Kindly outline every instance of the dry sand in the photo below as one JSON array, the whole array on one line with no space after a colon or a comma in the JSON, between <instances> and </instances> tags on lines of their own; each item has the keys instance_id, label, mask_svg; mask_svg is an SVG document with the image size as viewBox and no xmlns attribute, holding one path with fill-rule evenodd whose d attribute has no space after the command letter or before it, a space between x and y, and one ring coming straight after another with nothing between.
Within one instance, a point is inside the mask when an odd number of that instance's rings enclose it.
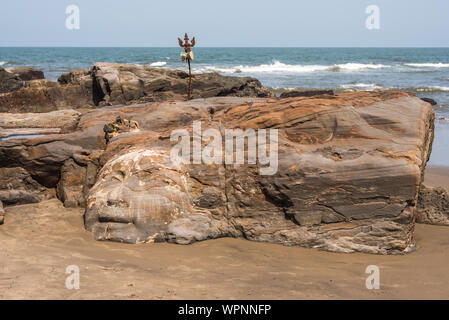
<instances>
[{"instance_id":1,"label":"dry sand","mask_svg":"<svg viewBox=\"0 0 449 320\"><path fill-rule=\"evenodd\" d=\"M309 249L254 242L238 239L224 239L212 240L185 246L166 244L147 244L133 245L94 241L91 234L83 229L82 209L64 209L57 200L50 200L39 204L7 207L6 224L0 227L0 299L358 299L445 299L449 298L449 227L418 225L416 229L417 251L406 256L381 256L361 254L336 254ZM377 265L380 269L381 290L367 290L365 286L365 270L368 265ZM65 287L66 269L70 265L79 265L81 278L80 290L69 290ZM449 169L429 169L425 181L430 185L449 185Z\"/></svg>"}]
</instances>

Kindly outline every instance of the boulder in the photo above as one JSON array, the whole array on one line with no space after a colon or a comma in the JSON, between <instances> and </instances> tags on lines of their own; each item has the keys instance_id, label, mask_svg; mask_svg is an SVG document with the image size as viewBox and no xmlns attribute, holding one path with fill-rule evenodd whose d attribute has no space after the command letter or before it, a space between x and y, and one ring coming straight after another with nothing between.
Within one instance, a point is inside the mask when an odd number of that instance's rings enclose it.
<instances>
[{"instance_id":1,"label":"boulder","mask_svg":"<svg viewBox=\"0 0 449 320\"><path fill-rule=\"evenodd\" d=\"M142 66L108 63L97 63L90 69L94 79L94 103L110 105L135 103L140 102L174 100L184 100L187 92L188 75L185 71ZM257 79L246 77L236 77L222 76L217 73L210 73L208 74L199 74L193 76L192 92L192 98L203 98L220 96L261 97L268 97L272 96L272 92L263 87Z\"/></svg>"},{"instance_id":2,"label":"boulder","mask_svg":"<svg viewBox=\"0 0 449 320\"><path fill-rule=\"evenodd\" d=\"M435 102L435 100L430 98L424 98L426 97L420 99L422 100L429 103L433 106L438 104L436 100Z\"/></svg>"},{"instance_id":3,"label":"boulder","mask_svg":"<svg viewBox=\"0 0 449 320\"><path fill-rule=\"evenodd\" d=\"M45 79L43 71L40 70L35 68L28 67L24 67L22 68L7 68L6 70L11 73L18 77L20 80L25 81L38 80Z\"/></svg>"},{"instance_id":4,"label":"boulder","mask_svg":"<svg viewBox=\"0 0 449 320\"><path fill-rule=\"evenodd\" d=\"M129 242L154 242L165 241L182 244L225 236L242 237L251 240L317 248L338 252L363 252L381 254L394 254L410 252L414 247L414 224L416 213L417 194L433 140L434 113L431 107L413 95L395 92L359 92L312 99L211 99L182 102L154 104L142 110L121 110L128 119L139 119L141 131L121 134L113 138L100 158L101 167L95 185L89 190L85 218L86 228L94 233L96 239ZM278 129L278 163L273 175L261 174L262 164L181 164L172 160L171 153L176 143L170 140L170 132L181 129L192 134L194 121L200 119L203 130L214 129L222 134L227 129ZM249 151L234 149L232 155L238 156Z\"/></svg>"},{"instance_id":5,"label":"boulder","mask_svg":"<svg viewBox=\"0 0 449 320\"><path fill-rule=\"evenodd\" d=\"M110 63L96 63L92 68L75 70L60 76L57 83L45 80L38 80L27 82L23 85L19 78L5 71L8 76L14 76L17 82L17 87L13 93L11 89L3 91L10 93L0 96L0 112L47 112L62 109L92 108L98 106L128 104L172 100L184 100L187 92L188 75L185 71L151 67ZM222 76L216 73L194 75L192 98L203 98L219 96L256 97L270 97L274 94L268 89L264 88L257 79L248 77L238 77Z\"/></svg>"},{"instance_id":6,"label":"boulder","mask_svg":"<svg viewBox=\"0 0 449 320\"><path fill-rule=\"evenodd\" d=\"M3 68L0 67L0 94L6 93L18 90L23 87L23 81L17 76L7 71Z\"/></svg>"},{"instance_id":7,"label":"boulder","mask_svg":"<svg viewBox=\"0 0 449 320\"><path fill-rule=\"evenodd\" d=\"M31 194L38 202L50 189L67 206L87 206L84 217L86 229L93 232L96 239L134 243L164 241L181 244L227 236L341 252L363 252L381 254L409 253L414 247L414 226L419 188L433 139L434 111L429 104L409 93L376 91L284 99L273 98L227 97L103 107L70 116L68 121L55 120L61 130L59 134L0 141L0 164L3 170L11 170L14 177L11 187L3 190L6 196L27 199ZM212 141L192 139L193 130L198 131L198 123L202 132L214 133L213 141L224 141L226 130L234 130L235 139L244 141L245 135L265 129L268 137L275 128L278 136L268 142L259 136L259 150L272 150L269 163L248 161L246 157L252 151L244 149L245 145L224 153L237 159L243 155L244 163L214 162L185 163L173 160L173 153L182 137L188 135L187 141L201 141L200 149L207 148ZM118 120L118 116L138 125L132 130L119 130L106 141L104 127ZM29 180L25 185L18 184L20 173ZM45 127L45 114L34 127ZM8 129L14 129L30 122L23 120ZM7 178L0 176L0 185L7 185ZM111 90L110 99L122 99ZM183 134L171 139L175 132Z\"/></svg>"},{"instance_id":8,"label":"boulder","mask_svg":"<svg viewBox=\"0 0 449 320\"><path fill-rule=\"evenodd\" d=\"M440 187L428 187L422 184L419 194L417 212L417 222L427 224L449 226L449 195L448 191L444 188Z\"/></svg>"}]
</instances>

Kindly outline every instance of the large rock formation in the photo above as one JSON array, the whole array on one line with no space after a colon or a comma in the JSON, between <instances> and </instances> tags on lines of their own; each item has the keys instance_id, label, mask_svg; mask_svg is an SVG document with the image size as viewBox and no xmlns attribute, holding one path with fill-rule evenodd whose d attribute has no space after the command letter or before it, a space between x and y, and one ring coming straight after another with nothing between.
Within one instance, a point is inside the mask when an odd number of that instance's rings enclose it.
<instances>
[{"instance_id":1,"label":"large rock formation","mask_svg":"<svg viewBox=\"0 0 449 320\"><path fill-rule=\"evenodd\" d=\"M133 65L106 63L96 63L92 68L75 70L61 76L57 83L46 80L29 81L22 86L21 80L15 91L0 95L0 112L47 112L60 109L83 108L91 108L97 106L173 100L184 100L187 90L188 74L184 71ZM194 75L192 98L203 98L219 96L258 97L269 97L273 95L271 91L263 87L257 79L246 77L232 77L222 76L216 73ZM14 84L11 79L11 86ZM11 73L6 73L11 77Z\"/></svg>"},{"instance_id":2,"label":"large rock formation","mask_svg":"<svg viewBox=\"0 0 449 320\"><path fill-rule=\"evenodd\" d=\"M413 236L419 187L432 144L434 113L430 105L412 95L396 92L361 92L311 98L265 99L229 97L102 108L82 113L75 125L59 133L33 139L0 141L0 162L4 167L22 167L36 182L49 189L57 189L58 196L68 206L86 205L85 224L97 239L130 242L166 241L183 244L225 236L242 237L251 240L319 248L336 252L405 253L414 248ZM171 153L178 142L170 139L173 132L192 135L199 122L204 133L208 128L216 141L223 140L227 129L243 129L233 133L242 138L251 129L278 130L278 137L269 143L259 137L258 147L278 147L277 165L271 162L274 174L265 176L267 164L256 163L250 164L211 163L185 164L172 161ZM105 144L103 125L115 120L118 115L139 122L140 130L118 134ZM232 155L238 157L252 153L242 147L232 150ZM202 140L202 148L207 147L211 141Z\"/></svg>"}]
</instances>

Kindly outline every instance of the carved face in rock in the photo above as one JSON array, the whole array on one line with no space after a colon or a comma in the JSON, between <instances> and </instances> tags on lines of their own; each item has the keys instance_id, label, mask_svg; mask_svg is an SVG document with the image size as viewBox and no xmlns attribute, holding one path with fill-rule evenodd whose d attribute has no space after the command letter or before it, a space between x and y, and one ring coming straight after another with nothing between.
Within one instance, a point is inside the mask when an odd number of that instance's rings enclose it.
<instances>
[{"instance_id":1,"label":"carved face in rock","mask_svg":"<svg viewBox=\"0 0 449 320\"><path fill-rule=\"evenodd\" d=\"M163 148L154 148L150 150L146 149L132 150L122 155L118 155L107 162L100 172L95 186L90 190L85 217L86 228L93 231L97 240L114 240L134 243L135 242L172 241L180 243L189 243L196 240L203 240L209 237L214 233L213 222L207 212L200 212L193 207L189 191L188 175L182 167L177 166L171 162L168 150Z\"/></svg>"}]
</instances>

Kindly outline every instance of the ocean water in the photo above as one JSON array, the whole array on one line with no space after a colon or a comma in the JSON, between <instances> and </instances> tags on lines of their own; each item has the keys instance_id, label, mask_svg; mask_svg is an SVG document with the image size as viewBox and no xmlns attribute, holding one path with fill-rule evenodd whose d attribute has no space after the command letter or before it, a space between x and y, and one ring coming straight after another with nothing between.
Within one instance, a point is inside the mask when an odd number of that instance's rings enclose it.
<instances>
[{"instance_id":1,"label":"ocean water","mask_svg":"<svg viewBox=\"0 0 449 320\"><path fill-rule=\"evenodd\" d=\"M194 48L195 59L192 65L194 73L209 72L218 72L225 75L242 76L252 76L258 78L264 86L282 90L297 88L326 88L341 91L396 89L402 89L414 92L419 96L433 98L439 103L434 107L437 115L436 136L430 165L449 165L449 81L449 48L205 48ZM90 67L94 62L112 62L154 66L164 68L187 68L179 59L181 48L10 48L0 47L0 67L11 67L32 66L43 70L47 79L56 80L61 74L73 69Z\"/></svg>"}]
</instances>

